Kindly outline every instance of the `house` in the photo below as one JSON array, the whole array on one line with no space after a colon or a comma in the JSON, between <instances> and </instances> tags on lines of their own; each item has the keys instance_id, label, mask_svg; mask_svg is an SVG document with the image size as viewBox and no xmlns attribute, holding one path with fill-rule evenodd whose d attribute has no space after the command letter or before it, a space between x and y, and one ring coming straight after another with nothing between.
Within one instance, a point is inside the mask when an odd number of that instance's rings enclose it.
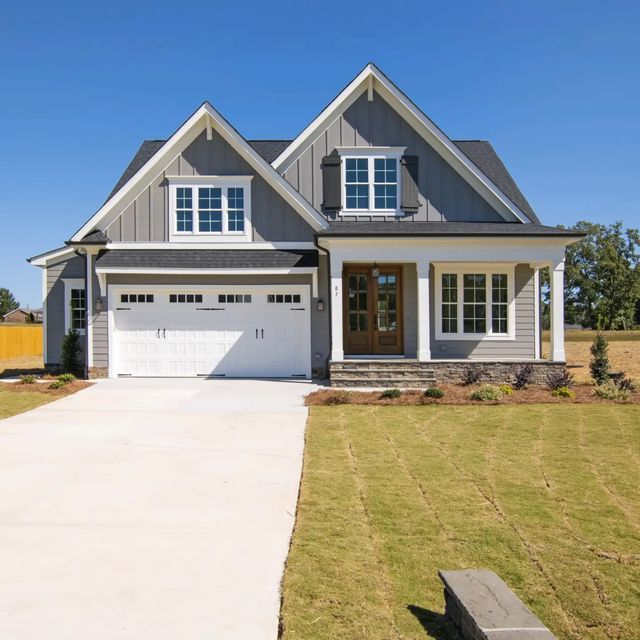
<instances>
[{"instance_id":1,"label":"house","mask_svg":"<svg viewBox=\"0 0 640 640\"><path fill-rule=\"evenodd\" d=\"M484 361L495 378L505 377L514 364L532 363L539 378L564 363L563 278L565 247L582 237L570 231L542 225L489 142L450 140L377 66L369 63L294 140L247 140L206 101L166 140L145 140L104 204L62 247L29 259L42 270L45 326L44 362L51 367L58 363L64 332L76 328L84 337L87 370L91 376L177 376L326 377L339 384L413 384L459 377L470 361ZM539 269L551 268L551 359L541 360Z\"/></svg>"},{"instance_id":2,"label":"house","mask_svg":"<svg viewBox=\"0 0 640 640\"><path fill-rule=\"evenodd\" d=\"M43 318L42 309L34 309L19 307L7 313L2 316L2 321L8 323L41 323Z\"/></svg>"}]
</instances>

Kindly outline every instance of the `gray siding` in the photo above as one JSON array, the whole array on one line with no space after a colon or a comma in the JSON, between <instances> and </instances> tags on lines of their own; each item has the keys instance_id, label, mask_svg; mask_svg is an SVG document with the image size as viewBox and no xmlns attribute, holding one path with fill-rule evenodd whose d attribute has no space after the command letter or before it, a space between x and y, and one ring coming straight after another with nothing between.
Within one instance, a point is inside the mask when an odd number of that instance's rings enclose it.
<instances>
[{"instance_id":1,"label":"gray siding","mask_svg":"<svg viewBox=\"0 0 640 640\"><path fill-rule=\"evenodd\" d=\"M64 279L69 278L75 279L84 278L85 265L84 258L77 255L64 261L48 266L47 270L46 313L47 362L44 364L53 365L60 363L61 345L65 332Z\"/></svg>"},{"instance_id":2,"label":"gray siding","mask_svg":"<svg viewBox=\"0 0 640 640\"><path fill-rule=\"evenodd\" d=\"M320 211L322 200L322 174L321 163L323 156L331 154L337 146L406 146L406 154L419 156L420 207L417 213L405 216L402 220L443 221L503 221L502 216L476 191L375 91L374 98L370 103L365 92L315 140L285 172L284 177ZM343 220L370 220L363 216L337 216Z\"/></svg>"},{"instance_id":3,"label":"gray siding","mask_svg":"<svg viewBox=\"0 0 640 640\"><path fill-rule=\"evenodd\" d=\"M515 270L516 330L516 338L512 341L469 341L435 340L435 315L434 286L431 287L430 295L431 309L431 359L483 359L490 360L513 359L531 359L535 357L535 301L534 272L527 264L519 264ZM431 280L435 283L432 268L432 275Z\"/></svg>"},{"instance_id":4,"label":"gray siding","mask_svg":"<svg viewBox=\"0 0 640 640\"><path fill-rule=\"evenodd\" d=\"M204 130L184 151L167 166L161 174L132 201L125 201L115 217L111 216L107 227L102 229L112 241L140 242L157 241L168 241L168 189L166 176L175 175L185 176L202 175L254 175L251 185L252 213L255 241L312 241L313 230L293 208L260 176L249 165L235 150L214 131L213 139L208 142Z\"/></svg>"}]
</instances>

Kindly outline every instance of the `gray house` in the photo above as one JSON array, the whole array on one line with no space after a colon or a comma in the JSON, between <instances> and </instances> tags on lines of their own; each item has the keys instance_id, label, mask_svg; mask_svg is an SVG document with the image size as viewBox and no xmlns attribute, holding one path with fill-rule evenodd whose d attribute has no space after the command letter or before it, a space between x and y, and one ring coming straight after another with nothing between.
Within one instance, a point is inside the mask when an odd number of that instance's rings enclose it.
<instances>
[{"instance_id":1,"label":"gray house","mask_svg":"<svg viewBox=\"0 0 640 640\"><path fill-rule=\"evenodd\" d=\"M564 359L563 279L565 246L580 239L574 232L543 226L488 142L451 140L374 65L370 64L292 141L247 141L206 101L168 139L145 141L102 207L62 247L29 259L43 271L44 359L50 367L59 362L62 337L72 327L84 335L86 364L90 376L152 376L331 377L333 384L418 384L432 378L456 378L469 361L485 361L498 378L516 363L532 362L539 376ZM551 358L541 359L539 269L551 267Z\"/></svg>"}]
</instances>

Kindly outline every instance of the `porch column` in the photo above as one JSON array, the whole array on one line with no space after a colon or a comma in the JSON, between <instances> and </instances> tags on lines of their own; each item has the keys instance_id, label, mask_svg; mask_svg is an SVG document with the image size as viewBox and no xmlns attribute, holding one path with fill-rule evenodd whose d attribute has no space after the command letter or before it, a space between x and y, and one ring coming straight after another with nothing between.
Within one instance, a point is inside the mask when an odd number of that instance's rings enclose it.
<instances>
[{"instance_id":1,"label":"porch column","mask_svg":"<svg viewBox=\"0 0 640 640\"><path fill-rule=\"evenodd\" d=\"M550 265L550 299L551 305L550 312L551 346L550 360L564 362L566 359L565 355L564 336L564 260Z\"/></svg>"},{"instance_id":2,"label":"porch column","mask_svg":"<svg viewBox=\"0 0 640 640\"><path fill-rule=\"evenodd\" d=\"M86 359L87 369L93 368L93 278L93 255L91 251L87 251L86 256L86 268L85 315L86 341L86 350L87 348Z\"/></svg>"},{"instance_id":3,"label":"porch column","mask_svg":"<svg viewBox=\"0 0 640 640\"><path fill-rule=\"evenodd\" d=\"M431 360L430 345L430 297L429 293L430 287L430 261L420 261L416 263L418 284L417 287L417 357L419 361L427 361Z\"/></svg>"},{"instance_id":4,"label":"porch column","mask_svg":"<svg viewBox=\"0 0 640 640\"><path fill-rule=\"evenodd\" d=\"M330 359L333 361L340 361L344 360L343 334L343 264L341 259L331 256L330 287L331 338L331 352Z\"/></svg>"}]
</instances>

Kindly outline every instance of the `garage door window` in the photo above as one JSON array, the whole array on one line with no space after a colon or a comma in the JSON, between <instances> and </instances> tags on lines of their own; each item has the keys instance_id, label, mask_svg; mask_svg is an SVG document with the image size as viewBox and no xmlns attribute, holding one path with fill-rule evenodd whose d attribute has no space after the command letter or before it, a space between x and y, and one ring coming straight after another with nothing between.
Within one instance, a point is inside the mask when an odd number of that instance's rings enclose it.
<instances>
[{"instance_id":1,"label":"garage door window","mask_svg":"<svg viewBox=\"0 0 640 640\"><path fill-rule=\"evenodd\" d=\"M231 303L251 303L253 297L249 294L218 294L218 302L230 304Z\"/></svg>"},{"instance_id":2,"label":"garage door window","mask_svg":"<svg viewBox=\"0 0 640 640\"><path fill-rule=\"evenodd\" d=\"M203 303L203 298L202 294L169 294L169 303L183 303L187 304L198 303Z\"/></svg>"},{"instance_id":3,"label":"garage door window","mask_svg":"<svg viewBox=\"0 0 640 640\"><path fill-rule=\"evenodd\" d=\"M121 294L121 303L154 303L154 294L149 294L137 293L135 294Z\"/></svg>"},{"instance_id":4,"label":"garage door window","mask_svg":"<svg viewBox=\"0 0 640 640\"><path fill-rule=\"evenodd\" d=\"M288 304L295 303L297 304L301 302L301 296L298 294L269 294L267 297L267 303L284 304Z\"/></svg>"}]
</instances>

